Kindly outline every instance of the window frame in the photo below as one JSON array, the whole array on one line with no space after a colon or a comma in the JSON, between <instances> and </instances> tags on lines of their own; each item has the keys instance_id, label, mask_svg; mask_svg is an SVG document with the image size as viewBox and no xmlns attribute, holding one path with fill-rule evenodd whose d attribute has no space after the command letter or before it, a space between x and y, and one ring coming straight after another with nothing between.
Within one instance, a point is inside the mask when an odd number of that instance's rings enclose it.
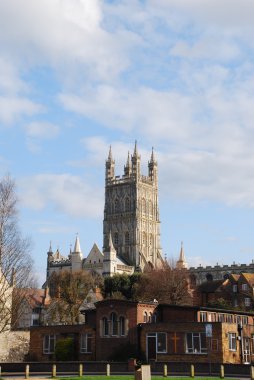
<instances>
[{"instance_id":1,"label":"window frame","mask_svg":"<svg viewBox=\"0 0 254 380\"><path fill-rule=\"evenodd\" d=\"M48 334L43 336L43 354L49 355L54 353L55 351L56 339L56 335L54 334ZM53 351L52 349L51 342L53 342ZM47 343L46 340L46 339L48 339Z\"/></svg>"},{"instance_id":2,"label":"window frame","mask_svg":"<svg viewBox=\"0 0 254 380\"><path fill-rule=\"evenodd\" d=\"M189 332L185 334L185 350L186 354L191 354L191 355L195 354L199 355L203 355L207 354L208 351L206 341L206 336L205 332ZM194 351L196 350L195 348L197 341L198 338L199 351ZM189 342L188 335L191 339L191 347L189 346L190 340ZM202 343L205 342L205 346L202 346Z\"/></svg>"},{"instance_id":3,"label":"window frame","mask_svg":"<svg viewBox=\"0 0 254 380\"><path fill-rule=\"evenodd\" d=\"M168 352L167 341L167 332L154 332L156 333L151 332L146 334L146 343L149 337L155 337L156 339L156 354L166 354ZM161 337L163 336L165 340L164 341L165 344L164 345L165 348L161 350L159 347L159 336ZM147 346L147 343L146 344Z\"/></svg>"},{"instance_id":4,"label":"window frame","mask_svg":"<svg viewBox=\"0 0 254 380\"><path fill-rule=\"evenodd\" d=\"M90 333L82 333L80 337L80 353L92 353L92 334ZM89 348L90 345L90 351L88 350ZM86 344L83 344L84 343Z\"/></svg>"},{"instance_id":5,"label":"window frame","mask_svg":"<svg viewBox=\"0 0 254 380\"><path fill-rule=\"evenodd\" d=\"M228 343L229 351L235 351L233 352L237 351L237 337L236 333L229 332L228 335Z\"/></svg>"}]
</instances>

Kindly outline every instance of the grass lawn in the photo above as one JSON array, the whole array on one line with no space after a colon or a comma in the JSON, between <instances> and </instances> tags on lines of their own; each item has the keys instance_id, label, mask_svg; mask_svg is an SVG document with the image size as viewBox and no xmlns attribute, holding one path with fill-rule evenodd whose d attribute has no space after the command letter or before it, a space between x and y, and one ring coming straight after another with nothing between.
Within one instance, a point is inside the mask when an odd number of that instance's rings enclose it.
<instances>
[{"instance_id":1,"label":"grass lawn","mask_svg":"<svg viewBox=\"0 0 254 380\"><path fill-rule=\"evenodd\" d=\"M78 377L69 377L59 378L57 379L66 380L134 380L134 375L113 375L109 377L101 375L96 375L92 376L90 375L86 375L88 376ZM152 380L164 380L168 379L170 380L171 378L174 380L189 380L193 378L185 376L181 377L169 376L166 379L162 376L151 376ZM205 377L199 376L201 377L196 377L193 379L204 380L221 380L220 377ZM233 379L236 380L238 379Z\"/></svg>"}]
</instances>

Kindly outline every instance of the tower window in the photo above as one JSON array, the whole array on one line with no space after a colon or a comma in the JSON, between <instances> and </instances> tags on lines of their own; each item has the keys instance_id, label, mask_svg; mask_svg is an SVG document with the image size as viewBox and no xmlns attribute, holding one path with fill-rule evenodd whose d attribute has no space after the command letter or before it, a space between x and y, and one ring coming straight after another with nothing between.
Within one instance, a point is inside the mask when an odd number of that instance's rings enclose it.
<instances>
[{"instance_id":1,"label":"tower window","mask_svg":"<svg viewBox=\"0 0 254 380\"><path fill-rule=\"evenodd\" d=\"M146 202L144 198L142 200L142 212L145 213L146 213Z\"/></svg>"},{"instance_id":2,"label":"tower window","mask_svg":"<svg viewBox=\"0 0 254 380\"><path fill-rule=\"evenodd\" d=\"M153 244L153 237L151 233L149 236L149 245L152 246Z\"/></svg>"},{"instance_id":3,"label":"tower window","mask_svg":"<svg viewBox=\"0 0 254 380\"><path fill-rule=\"evenodd\" d=\"M126 232L125 235L125 245L129 245L130 243L130 236L129 232Z\"/></svg>"},{"instance_id":4,"label":"tower window","mask_svg":"<svg viewBox=\"0 0 254 380\"><path fill-rule=\"evenodd\" d=\"M117 212L118 212L120 207L119 200L120 199L115 199L114 206L114 211Z\"/></svg>"},{"instance_id":5,"label":"tower window","mask_svg":"<svg viewBox=\"0 0 254 380\"><path fill-rule=\"evenodd\" d=\"M147 246L146 245L146 233L144 232L143 231L142 240L143 245Z\"/></svg>"},{"instance_id":6,"label":"tower window","mask_svg":"<svg viewBox=\"0 0 254 380\"><path fill-rule=\"evenodd\" d=\"M125 200L125 210L126 212L130 211L130 199L127 197Z\"/></svg>"},{"instance_id":7,"label":"tower window","mask_svg":"<svg viewBox=\"0 0 254 380\"><path fill-rule=\"evenodd\" d=\"M114 245L116 245L116 247L119 243L119 237L118 233L115 233L114 236Z\"/></svg>"}]
</instances>

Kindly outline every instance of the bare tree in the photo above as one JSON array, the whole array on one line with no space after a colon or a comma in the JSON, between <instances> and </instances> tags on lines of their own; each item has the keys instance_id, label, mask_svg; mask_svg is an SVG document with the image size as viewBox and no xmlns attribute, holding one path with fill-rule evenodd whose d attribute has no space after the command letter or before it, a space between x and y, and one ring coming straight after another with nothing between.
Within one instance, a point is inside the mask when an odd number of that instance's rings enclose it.
<instances>
[{"instance_id":1,"label":"bare tree","mask_svg":"<svg viewBox=\"0 0 254 380\"><path fill-rule=\"evenodd\" d=\"M11 322L14 322L19 317L18 312L20 304L22 301L22 293L13 289L21 289L32 285L32 271L33 263L29 252L31 244L29 240L23 237L19 228L16 190L14 181L8 176L0 179L0 333L9 329Z\"/></svg>"},{"instance_id":2,"label":"bare tree","mask_svg":"<svg viewBox=\"0 0 254 380\"><path fill-rule=\"evenodd\" d=\"M54 272L51 276L49 280L50 295L52 299L51 303L44 317L44 323L49 324L75 324L80 322L80 307L87 296L90 289L97 285L98 278L93 276L88 272L84 271L72 272L67 270L58 273Z\"/></svg>"},{"instance_id":3,"label":"bare tree","mask_svg":"<svg viewBox=\"0 0 254 380\"><path fill-rule=\"evenodd\" d=\"M139 281L136 286L136 299L143 301L152 301L155 299L161 303L166 303L178 305L187 305L192 303L191 297L191 293L189 285L189 275L187 270L183 269L178 269L172 265L167 264L169 263L164 263L163 267L159 269L152 269L146 272L141 276Z\"/></svg>"}]
</instances>

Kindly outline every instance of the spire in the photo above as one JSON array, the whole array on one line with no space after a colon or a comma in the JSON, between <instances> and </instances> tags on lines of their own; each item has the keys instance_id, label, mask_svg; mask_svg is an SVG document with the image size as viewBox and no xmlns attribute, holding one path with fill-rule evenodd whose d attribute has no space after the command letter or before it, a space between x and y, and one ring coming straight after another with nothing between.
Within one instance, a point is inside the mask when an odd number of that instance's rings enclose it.
<instances>
[{"instance_id":1,"label":"spire","mask_svg":"<svg viewBox=\"0 0 254 380\"><path fill-rule=\"evenodd\" d=\"M106 161L105 173L106 183L109 179L113 179L114 175L114 171L115 161L113 159L111 145L110 146L107 160Z\"/></svg>"},{"instance_id":2,"label":"spire","mask_svg":"<svg viewBox=\"0 0 254 380\"><path fill-rule=\"evenodd\" d=\"M116 252L116 251L113 244L111 231L110 230L109 237L109 251L112 252Z\"/></svg>"},{"instance_id":3,"label":"spire","mask_svg":"<svg viewBox=\"0 0 254 380\"><path fill-rule=\"evenodd\" d=\"M152 146L152 151L151 156L150 163L154 163L155 162L154 153L154 149Z\"/></svg>"},{"instance_id":4,"label":"spire","mask_svg":"<svg viewBox=\"0 0 254 380\"><path fill-rule=\"evenodd\" d=\"M132 158L132 172L134 176L134 177L139 178L140 176L140 155L138 153L137 145L137 141L135 140L134 152Z\"/></svg>"},{"instance_id":5,"label":"spire","mask_svg":"<svg viewBox=\"0 0 254 380\"><path fill-rule=\"evenodd\" d=\"M108 161L112 161L113 160L112 156L112 152L111 145L110 145L108 157Z\"/></svg>"},{"instance_id":6,"label":"spire","mask_svg":"<svg viewBox=\"0 0 254 380\"><path fill-rule=\"evenodd\" d=\"M126 165L124 168L124 173L127 177L128 176L131 174L131 170L130 155L128 150L128 153Z\"/></svg>"},{"instance_id":7,"label":"spire","mask_svg":"<svg viewBox=\"0 0 254 380\"><path fill-rule=\"evenodd\" d=\"M137 144L137 140L135 140L134 152L133 157L137 157L138 155Z\"/></svg>"},{"instance_id":8,"label":"spire","mask_svg":"<svg viewBox=\"0 0 254 380\"><path fill-rule=\"evenodd\" d=\"M53 255L52 247L52 243L50 240L50 244L49 248L48 253L52 253Z\"/></svg>"},{"instance_id":9,"label":"spire","mask_svg":"<svg viewBox=\"0 0 254 380\"><path fill-rule=\"evenodd\" d=\"M179 269L186 269L187 267L187 263L185 257L183 245L183 242L181 242L181 248L180 252L179 259L176 264L176 267Z\"/></svg>"},{"instance_id":10,"label":"spire","mask_svg":"<svg viewBox=\"0 0 254 380\"><path fill-rule=\"evenodd\" d=\"M80 243L78 234L77 234L74 247L73 253L81 253Z\"/></svg>"}]
</instances>

